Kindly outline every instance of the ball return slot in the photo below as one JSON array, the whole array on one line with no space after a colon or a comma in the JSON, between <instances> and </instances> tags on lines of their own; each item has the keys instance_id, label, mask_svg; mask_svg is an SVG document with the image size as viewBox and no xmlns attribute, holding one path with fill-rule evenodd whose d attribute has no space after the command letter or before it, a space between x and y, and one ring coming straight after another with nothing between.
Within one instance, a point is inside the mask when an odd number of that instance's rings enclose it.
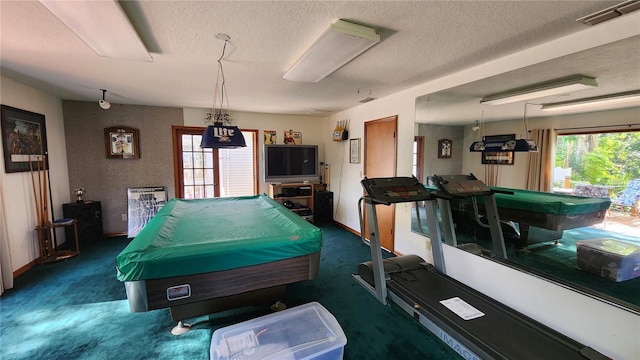
<instances>
[{"instance_id":1,"label":"ball return slot","mask_svg":"<svg viewBox=\"0 0 640 360\"><path fill-rule=\"evenodd\" d=\"M367 289L384 305L389 299L417 320L430 331L466 359L607 359L602 354L530 318L447 276L439 228L436 215L436 202L440 207L445 234L451 230L451 241L456 243L450 216L442 215L450 198L454 196L485 196L485 206L494 208L487 211L489 223L494 221L492 235L502 237L495 201L486 201L494 193L472 175L438 177L440 190L432 194L414 177L403 177L362 179L361 184L367 194L363 197L369 225L369 244L371 249L372 261L359 264L354 278ZM416 254L382 259L375 206L424 200L430 234L434 264L428 264ZM462 190L458 186L454 192L455 180L473 181L468 186L475 184L479 188ZM364 241L365 229L360 230Z\"/></svg>"}]
</instances>

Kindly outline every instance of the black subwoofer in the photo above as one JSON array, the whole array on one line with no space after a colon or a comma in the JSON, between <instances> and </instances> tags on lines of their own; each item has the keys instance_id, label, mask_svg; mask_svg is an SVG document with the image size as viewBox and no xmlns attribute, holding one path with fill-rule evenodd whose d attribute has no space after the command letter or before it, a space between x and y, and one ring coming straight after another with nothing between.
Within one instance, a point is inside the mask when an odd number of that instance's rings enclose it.
<instances>
[{"instance_id":1,"label":"black subwoofer","mask_svg":"<svg viewBox=\"0 0 640 360\"><path fill-rule=\"evenodd\" d=\"M316 191L314 194L314 209L313 213L314 217L314 223L331 222L333 219L333 193L329 191Z\"/></svg>"},{"instance_id":2,"label":"black subwoofer","mask_svg":"<svg viewBox=\"0 0 640 360\"><path fill-rule=\"evenodd\" d=\"M81 202L63 204L63 216L66 218L73 218L77 220L78 237L81 244L88 244L102 239L103 235L101 204L99 201L85 201ZM74 232L73 227L65 227L65 236L66 242L70 244L75 243Z\"/></svg>"}]
</instances>

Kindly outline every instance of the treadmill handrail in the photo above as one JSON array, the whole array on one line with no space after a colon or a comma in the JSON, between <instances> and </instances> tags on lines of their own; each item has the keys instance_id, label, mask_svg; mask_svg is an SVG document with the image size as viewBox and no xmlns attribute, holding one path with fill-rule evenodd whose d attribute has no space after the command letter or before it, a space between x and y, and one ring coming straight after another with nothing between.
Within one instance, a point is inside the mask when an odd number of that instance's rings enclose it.
<instances>
[{"instance_id":1,"label":"treadmill handrail","mask_svg":"<svg viewBox=\"0 0 640 360\"><path fill-rule=\"evenodd\" d=\"M497 193L511 195L515 195L515 192L513 191L497 189L492 188L491 190L493 193Z\"/></svg>"},{"instance_id":2,"label":"treadmill handrail","mask_svg":"<svg viewBox=\"0 0 640 360\"><path fill-rule=\"evenodd\" d=\"M473 195L457 194L451 194L446 192L442 190L438 190L431 193L434 197L443 199L450 200L454 198L459 199L464 199L468 198L494 194L498 193L503 194L510 195L514 195L516 192L506 190L492 189L488 192L484 193L474 193Z\"/></svg>"},{"instance_id":3,"label":"treadmill handrail","mask_svg":"<svg viewBox=\"0 0 640 360\"><path fill-rule=\"evenodd\" d=\"M379 200L381 199L374 198L370 196L366 195L363 200L367 203L378 204L386 205L388 206L392 204L394 202Z\"/></svg>"}]
</instances>

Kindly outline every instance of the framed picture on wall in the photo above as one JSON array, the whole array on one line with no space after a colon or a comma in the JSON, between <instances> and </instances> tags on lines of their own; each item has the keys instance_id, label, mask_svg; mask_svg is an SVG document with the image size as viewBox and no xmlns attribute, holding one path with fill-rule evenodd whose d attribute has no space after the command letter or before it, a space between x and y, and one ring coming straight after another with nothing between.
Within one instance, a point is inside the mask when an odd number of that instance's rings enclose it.
<instances>
[{"instance_id":1,"label":"framed picture on wall","mask_svg":"<svg viewBox=\"0 0 640 360\"><path fill-rule=\"evenodd\" d=\"M439 140L438 141L438 158L451 158L452 150L452 140L448 139L441 139Z\"/></svg>"},{"instance_id":2,"label":"framed picture on wall","mask_svg":"<svg viewBox=\"0 0 640 360\"><path fill-rule=\"evenodd\" d=\"M48 170L48 162L45 157L47 154L47 143L45 121L45 116L40 114L8 106L1 105L1 132L6 173L31 171L29 169L35 169L44 157L44 167Z\"/></svg>"},{"instance_id":3,"label":"framed picture on wall","mask_svg":"<svg viewBox=\"0 0 640 360\"><path fill-rule=\"evenodd\" d=\"M355 139L350 139L350 163L360 163L360 138L353 138Z\"/></svg>"},{"instance_id":4,"label":"framed picture on wall","mask_svg":"<svg viewBox=\"0 0 640 360\"><path fill-rule=\"evenodd\" d=\"M284 144L295 145L301 145L302 137L302 136L301 132L294 131L290 130L285 130L284 135Z\"/></svg>"},{"instance_id":5,"label":"framed picture on wall","mask_svg":"<svg viewBox=\"0 0 640 360\"><path fill-rule=\"evenodd\" d=\"M509 165L514 165L514 152L482 152L482 164L488 164Z\"/></svg>"},{"instance_id":6,"label":"framed picture on wall","mask_svg":"<svg viewBox=\"0 0 640 360\"><path fill-rule=\"evenodd\" d=\"M135 159L140 158L139 145L139 133L137 129L126 127L111 127L104 129L106 157L113 159Z\"/></svg>"},{"instance_id":7,"label":"framed picture on wall","mask_svg":"<svg viewBox=\"0 0 640 360\"><path fill-rule=\"evenodd\" d=\"M264 143L267 144L276 144L277 142L277 135L276 131L272 130L264 130Z\"/></svg>"}]
</instances>

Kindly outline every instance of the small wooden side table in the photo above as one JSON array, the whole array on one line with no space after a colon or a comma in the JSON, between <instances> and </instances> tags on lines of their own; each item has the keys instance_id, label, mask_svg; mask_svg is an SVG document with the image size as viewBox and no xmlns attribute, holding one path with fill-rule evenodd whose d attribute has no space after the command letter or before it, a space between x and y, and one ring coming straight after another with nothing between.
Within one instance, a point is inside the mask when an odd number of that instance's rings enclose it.
<instances>
[{"instance_id":1,"label":"small wooden side table","mask_svg":"<svg viewBox=\"0 0 640 360\"><path fill-rule=\"evenodd\" d=\"M80 253L78 236L77 221L76 219L63 219L66 221L56 222L51 222L43 226L38 226L34 229L37 231L40 248L40 255L39 262L43 263L59 261L73 257ZM75 249L71 250L59 250L54 246L52 234L56 228L64 227L68 227L73 225L75 236Z\"/></svg>"}]
</instances>

